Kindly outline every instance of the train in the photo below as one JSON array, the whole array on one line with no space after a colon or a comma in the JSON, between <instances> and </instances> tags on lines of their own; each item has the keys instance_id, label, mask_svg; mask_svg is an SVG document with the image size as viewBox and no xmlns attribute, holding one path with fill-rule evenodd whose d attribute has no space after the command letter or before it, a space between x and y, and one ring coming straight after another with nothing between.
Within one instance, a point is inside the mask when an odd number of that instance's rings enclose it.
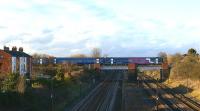
<instances>
[{"instance_id":1,"label":"train","mask_svg":"<svg viewBox=\"0 0 200 111\"><path fill-rule=\"evenodd\" d=\"M34 64L63 64L65 63L78 64L82 65L87 64L98 64L113 65L130 64L132 64L130 63L143 65L154 64L162 64L163 62L163 58L161 57L103 57L95 58L91 57L83 58L64 57L55 57L51 58L39 58L35 60L34 59Z\"/></svg>"}]
</instances>

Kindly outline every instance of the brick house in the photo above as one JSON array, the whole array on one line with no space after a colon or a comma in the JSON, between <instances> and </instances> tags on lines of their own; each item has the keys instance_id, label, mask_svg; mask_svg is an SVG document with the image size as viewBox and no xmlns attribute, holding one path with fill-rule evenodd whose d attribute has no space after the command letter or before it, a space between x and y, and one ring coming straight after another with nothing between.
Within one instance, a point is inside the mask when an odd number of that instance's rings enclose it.
<instances>
[{"instance_id":1,"label":"brick house","mask_svg":"<svg viewBox=\"0 0 200 111\"><path fill-rule=\"evenodd\" d=\"M4 46L4 48L2 51L0 48L0 77L2 76L6 76L6 74L11 73L16 73L16 72L20 74L21 75L23 75L30 76L32 71L32 57L24 52L23 53L23 49L21 46L18 51L17 48L18 47L12 47L12 50L9 50L9 47Z\"/></svg>"}]
</instances>

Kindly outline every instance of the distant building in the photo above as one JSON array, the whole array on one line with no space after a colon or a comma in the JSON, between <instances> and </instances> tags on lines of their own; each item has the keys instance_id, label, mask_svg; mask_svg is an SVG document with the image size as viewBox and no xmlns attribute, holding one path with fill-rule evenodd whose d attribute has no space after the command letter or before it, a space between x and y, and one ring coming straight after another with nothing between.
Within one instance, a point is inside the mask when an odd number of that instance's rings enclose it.
<instances>
[{"instance_id":1,"label":"distant building","mask_svg":"<svg viewBox=\"0 0 200 111\"><path fill-rule=\"evenodd\" d=\"M9 50L9 47L4 46L4 48L2 51L0 48L0 75L3 76L4 76L9 73L19 73L21 75L25 75L29 76L31 74L32 70L32 57L24 52L23 53L23 49L21 46L18 51L17 48L18 47L12 47L12 50Z\"/></svg>"}]
</instances>

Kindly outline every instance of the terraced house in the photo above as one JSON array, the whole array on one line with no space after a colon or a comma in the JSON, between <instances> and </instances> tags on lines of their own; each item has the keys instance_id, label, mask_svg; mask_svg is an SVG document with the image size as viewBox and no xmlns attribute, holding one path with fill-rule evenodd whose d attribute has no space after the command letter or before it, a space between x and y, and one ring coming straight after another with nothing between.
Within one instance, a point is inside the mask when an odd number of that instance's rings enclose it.
<instances>
[{"instance_id":1,"label":"terraced house","mask_svg":"<svg viewBox=\"0 0 200 111\"><path fill-rule=\"evenodd\" d=\"M4 46L4 49L2 50L0 50L0 76L6 76L6 74L13 73L19 73L21 75L25 75L29 76L31 74L32 68L32 57L26 53L22 51L24 50L23 49L21 46L18 51L17 48L18 47L12 47L12 50L9 50L9 47Z\"/></svg>"}]
</instances>

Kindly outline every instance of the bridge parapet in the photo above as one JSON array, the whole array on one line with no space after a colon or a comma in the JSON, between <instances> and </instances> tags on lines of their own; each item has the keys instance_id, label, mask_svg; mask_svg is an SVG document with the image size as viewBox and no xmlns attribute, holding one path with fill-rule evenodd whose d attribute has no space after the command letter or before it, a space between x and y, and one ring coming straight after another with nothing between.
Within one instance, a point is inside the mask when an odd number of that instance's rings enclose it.
<instances>
[{"instance_id":1,"label":"bridge parapet","mask_svg":"<svg viewBox=\"0 0 200 111\"><path fill-rule=\"evenodd\" d=\"M136 68L136 64L132 63L129 63L128 65L128 69L131 70L135 70Z\"/></svg>"},{"instance_id":2,"label":"bridge parapet","mask_svg":"<svg viewBox=\"0 0 200 111\"><path fill-rule=\"evenodd\" d=\"M93 69L100 70L101 66L101 65L97 63L93 65L94 67L95 68Z\"/></svg>"},{"instance_id":3,"label":"bridge parapet","mask_svg":"<svg viewBox=\"0 0 200 111\"><path fill-rule=\"evenodd\" d=\"M160 71L160 80L163 81L167 80L167 77L168 79L170 75L170 71L168 63L162 63L162 66L161 64L162 69Z\"/></svg>"},{"instance_id":4,"label":"bridge parapet","mask_svg":"<svg viewBox=\"0 0 200 111\"><path fill-rule=\"evenodd\" d=\"M162 69L168 69L169 68L168 63L162 63L161 67L162 65Z\"/></svg>"}]
</instances>

